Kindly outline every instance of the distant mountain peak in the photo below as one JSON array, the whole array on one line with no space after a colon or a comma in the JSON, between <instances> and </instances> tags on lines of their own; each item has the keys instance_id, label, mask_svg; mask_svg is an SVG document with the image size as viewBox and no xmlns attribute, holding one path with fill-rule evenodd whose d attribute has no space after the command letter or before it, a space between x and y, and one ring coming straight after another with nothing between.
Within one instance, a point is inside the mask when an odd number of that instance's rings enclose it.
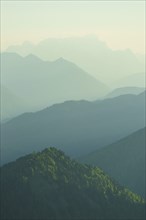
<instances>
[{"instance_id":1,"label":"distant mountain peak","mask_svg":"<svg viewBox=\"0 0 146 220\"><path fill-rule=\"evenodd\" d=\"M140 59L129 49L125 50L114 50L109 47L107 43L103 41L95 35L88 35L84 36L80 36L64 37L56 38L50 37L37 43L33 47L27 41L25 44L21 45L12 46L7 49L7 51L16 51L20 54L25 55L30 53L34 53L45 60L53 60L58 58L61 56L68 60L68 59L75 63L84 69L89 73L107 83L112 84L124 76L126 77L130 74L132 74L135 72L144 72L144 58ZM133 83L134 86L138 84ZM142 62L139 61L142 60Z\"/></svg>"},{"instance_id":2,"label":"distant mountain peak","mask_svg":"<svg viewBox=\"0 0 146 220\"><path fill-rule=\"evenodd\" d=\"M64 57L59 57L58 59L53 62L58 63L63 63L68 61L63 58Z\"/></svg>"},{"instance_id":3,"label":"distant mountain peak","mask_svg":"<svg viewBox=\"0 0 146 220\"><path fill-rule=\"evenodd\" d=\"M33 60L37 61L41 61L42 63L43 60L39 58L40 57L33 55L35 54L30 53L32 54L30 54L26 56L25 55L25 59L27 59L33 61L31 60L35 61Z\"/></svg>"}]
</instances>

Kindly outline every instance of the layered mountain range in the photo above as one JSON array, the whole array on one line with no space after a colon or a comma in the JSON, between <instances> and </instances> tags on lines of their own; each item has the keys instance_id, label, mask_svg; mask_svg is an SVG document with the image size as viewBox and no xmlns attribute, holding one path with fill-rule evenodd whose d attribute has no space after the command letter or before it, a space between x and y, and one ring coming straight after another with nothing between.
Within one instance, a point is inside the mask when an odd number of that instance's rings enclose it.
<instances>
[{"instance_id":1,"label":"layered mountain range","mask_svg":"<svg viewBox=\"0 0 146 220\"><path fill-rule=\"evenodd\" d=\"M144 197L145 197L145 183L146 185L145 176L145 163L146 141L145 137L146 133L146 128L143 128L122 139L117 142L100 149L89 154L79 159L82 162L87 164L91 164L95 166L99 166L100 167L121 184L128 187L133 191L139 194Z\"/></svg>"},{"instance_id":2,"label":"layered mountain range","mask_svg":"<svg viewBox=\"0 0 146 220\"><path fill-rule=\"evenodd\" d=\"M7 52L1 53L1 164L1 199L2 203L1 210L1 219L6 220L14 219L14 220L67 219L92 219L121 220L145 219L145 162L145 99L146 95L144 65L130 50L118 51L111 50L107 45L96 38L91 36L80 38L52 39L50 38L35 45L28 43L8 48ZM47 148L53 145L57 148Z\"/></svg>"},{"instance_id":3,"label":"layered mountain range","mask_svg":"<svg viewBox=\"0 0 146 220\"><path fill-rule=\"evenodd\" d=\"M54 146L65 151L69 155L73 157L78 157L89 153L97 149L112 143L145 126L145 92L138 95L125 95L113 98L102 100L98 100L94 102L82 101L68 101L61 104L56 104L39 112L33 113L26 113L9 121L1 126L1 143L2 163L8 162L28 153L30 153L34 150L40 150L49 145Z\"/></svg>"},{"instance_id":4,"label":"layered mountain range","mask_svg":"<svg viewBox=\"0 0 146 220\"><path fill-rule=\"evenodd\" d=\"M76 37L56 38L49 38L42 41L35 45L29 42L25 42L21 45L12 46L7 48L7 52L16 52L21 55L25 56L32 53L45 60L54 60L62 57L75 63L82 68L94 76L106 83L110 84L118 80L124 76L126 77L136 73L145 72L144 58L142 63L137 56L129 49L125 50L113 50L108 47L106 43L98 39L98 37L93 35L93 36Z\"/></svg>"},{"instance_id":5,"label":"layered mountain range","mask_svg":"<svg viewBox=\"0 0 146 220\"><path fill-rule=\"evenodd\" d=\"M82 99L93 100L106 94L110 90L104 83L100 82L92 76L80 68L76 65L68 61L61 58L53 62L46 61L46 62L33 55L29 55L25 57L21 57L21 56L15 53L1 53L1 84L14 94L19 96L25 107L25 111L36 111L44 108L53 104L62 102L68 100L78 100ZM8 109L7 108L6 114L4 110L3 112L2 119L17 116ZM20 114L24 112L24 108L18 108L16 114ZM5 109L5 104L3 104L3 108ZM15 102L14 104L14 110L15 108Z\"/></svg>"}]
</instances>

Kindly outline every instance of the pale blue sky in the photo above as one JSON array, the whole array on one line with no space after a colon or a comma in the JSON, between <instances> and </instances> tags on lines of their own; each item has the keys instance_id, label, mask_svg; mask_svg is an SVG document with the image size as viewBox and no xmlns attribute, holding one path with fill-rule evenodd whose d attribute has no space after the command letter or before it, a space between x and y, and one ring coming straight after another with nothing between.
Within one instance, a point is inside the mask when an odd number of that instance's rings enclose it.
<instances>
[{"instance_id":1,"label":"pale blue sky","mask_svg":"<svg viewBox=\"0 0 146 220\"><path fill-rule=\"evenodd\" d=\"M14 44L20 44L27 40L36 43L48 37L55 37L78 36L89 34L96 34L101 40L106 41L109 46L114 49L122 49L129 48L138 53L144 53L145 47L145 12L144 1L68 1L2 1L1 4L1 31L2 43L1 48L4 49L8 46Z\"/></svg>"}]
</instances>

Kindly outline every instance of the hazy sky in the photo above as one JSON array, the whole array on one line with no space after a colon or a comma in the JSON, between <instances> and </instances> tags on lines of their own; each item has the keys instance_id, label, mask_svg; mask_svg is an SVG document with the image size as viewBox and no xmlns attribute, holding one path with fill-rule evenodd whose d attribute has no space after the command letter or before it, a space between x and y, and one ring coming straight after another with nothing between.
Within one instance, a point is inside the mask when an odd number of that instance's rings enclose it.
<instances>
[{"instance_id":1,"label":"hazy sky","mask_svg":"<svg viewBox=\"0 0 146 220\"><path fill-rule=\"evenodd\" d=\"M89 34L96 34L101 40L106 41L109 46L114 49L122 49L129 48L138 53L144 53L145 47L145 1L134 1L127 1L53 1L1 1L1 8L1 46L2 50L6 48L9 45L21 43L27 40L36 43L46 38L51 37L79 36Z\"/></svg>"}]
</instances>

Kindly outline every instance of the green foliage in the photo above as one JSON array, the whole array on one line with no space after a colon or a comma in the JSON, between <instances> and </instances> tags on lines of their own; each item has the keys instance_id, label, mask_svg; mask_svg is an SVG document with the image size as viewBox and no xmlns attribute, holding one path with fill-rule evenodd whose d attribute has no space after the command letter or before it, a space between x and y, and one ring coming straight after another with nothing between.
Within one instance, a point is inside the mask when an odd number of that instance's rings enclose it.
<instances>
[{"instance_id":1,"label":"green foliage","mask_svg":"<svg viewBox=\"0 0 146 220\"><path fill-rule=\"evenodd\" d=\"M35 153L21 158L14 162L7 164L1 168L1 216L3 220L17 219L21 220L22 219L56 219L61 218L72 219L76 218L89 219L93 218L112 219L131 219L135 218L140 219L144 219L144 212L145 202L141 197L131 192L127 189L121 187L110 178L99 168L81 164L67 157L63 152L53 148L48 148L39 153Z\"/></svg>"}]
</instances>

